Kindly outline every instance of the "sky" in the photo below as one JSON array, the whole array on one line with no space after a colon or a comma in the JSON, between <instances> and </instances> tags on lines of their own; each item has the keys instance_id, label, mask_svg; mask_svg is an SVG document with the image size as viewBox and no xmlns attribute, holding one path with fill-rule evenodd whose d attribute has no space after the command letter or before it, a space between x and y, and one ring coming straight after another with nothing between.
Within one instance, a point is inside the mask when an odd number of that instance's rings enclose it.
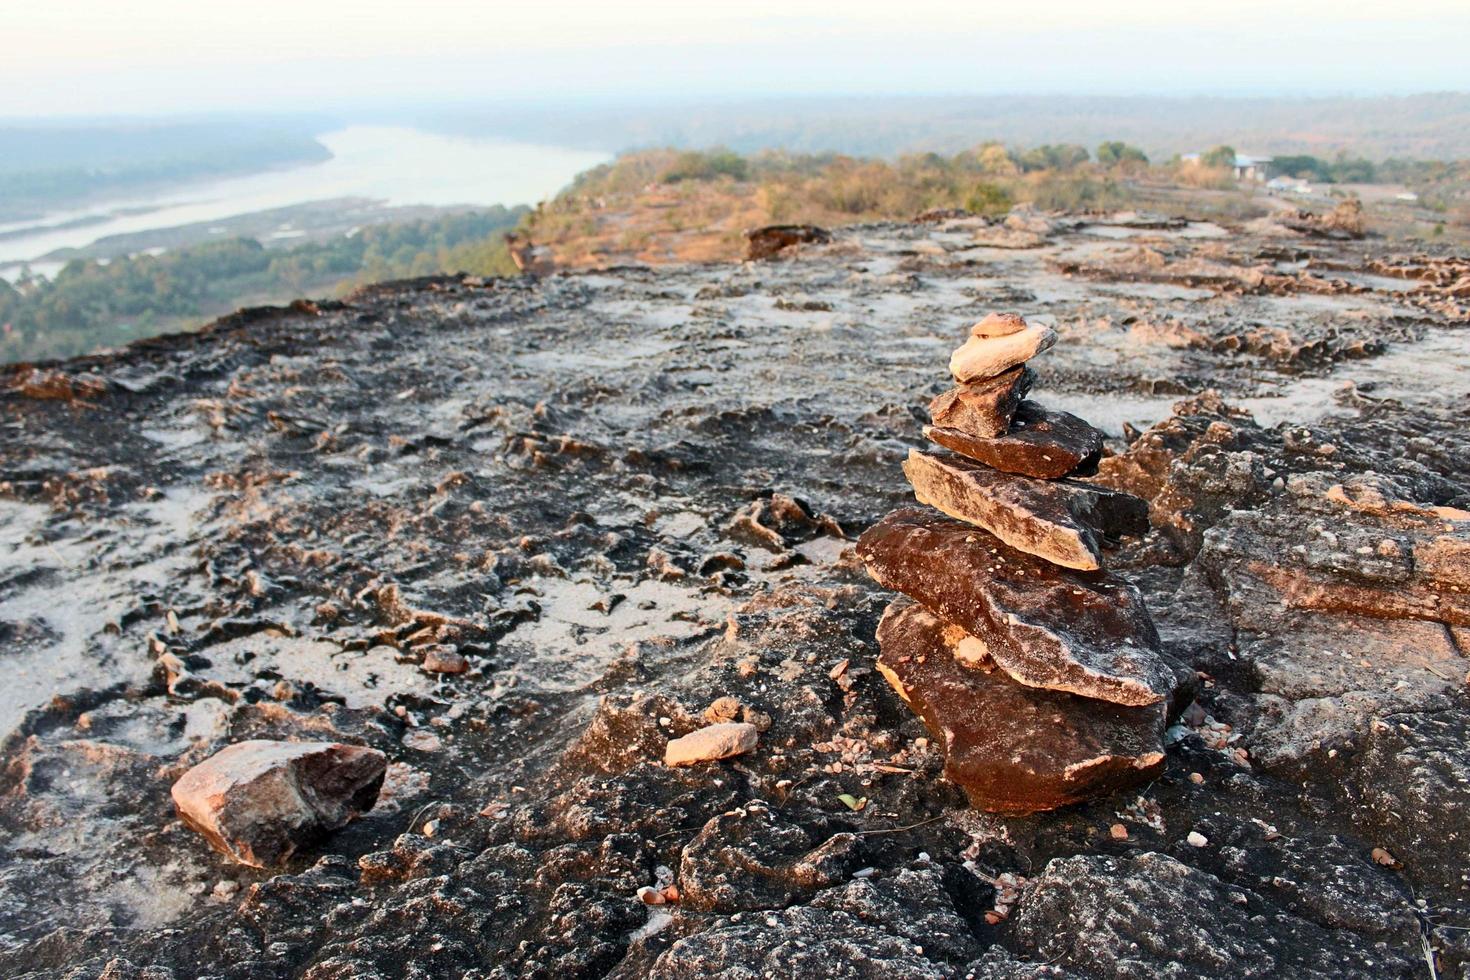
<instances>
[{"instance_id":1,"label":"sky","mask_svg":"<svg viewBox=\"0 0 1470 980\"><path fill-rule=\"evenodd\" d=\"M1462 51L1470 32L1470 0L1215 0L1054 0L996 3L989 0L743 0L739 2L579 0L249 0L0 0L5 55L0 60L0 117L143 115L221 111L342 109L382 105L576 99L631 100L860 94L1361 95L1470 90L1470 66Z\"/></svg>"}]
</instances>

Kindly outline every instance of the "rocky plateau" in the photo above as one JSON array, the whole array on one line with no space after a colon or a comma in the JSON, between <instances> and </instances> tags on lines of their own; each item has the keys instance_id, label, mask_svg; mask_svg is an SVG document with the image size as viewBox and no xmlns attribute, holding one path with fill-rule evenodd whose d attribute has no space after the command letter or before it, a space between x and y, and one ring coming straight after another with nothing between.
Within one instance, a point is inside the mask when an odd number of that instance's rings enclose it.
<instances>
[{"instance_id":1,"label":"rocky plateau","mask_svg":"<svg viewBox=\"0 0 1470 980\"><path fill-rule=\"evenodd\" d=\"M965 216L768 236L755 262L604 269L502 280L446 277L372 285L340 301L241 311L204 329L89 358L4 369L0 393L0 973L7 977L122 978L853 978L1470 977L1470 259L1278 224L1238 228L1140 215L1016 215L1001 223ZM886 513L916 505L901 468L929 425L1029 397L1055 415L1027 414L1028 424L1074 433L1085 418L1066 493L1091 500L1119 490L1148 502L1148 533L1123 535L1106 560L1156 624L1158 651L1185 676L1148 679L1189 696L1090 714L1144 784L1024 817L972 809L924 726L879 672L877 633L892 594L867 576L854 542ZM353 764L338 800L309 801L315 837L234 862L181 819L170 791L185 773L230 745L258 740L324 743ZM988 687L1018 753L982 752L971 761L985 779L1018 766L1046 773L1056 760L1044 724L1076 725L1073 694ZM951 385L939 369L985 313L1016 308L1033 325L1020 356L960 366L1004 381L929 408ZM945 649L941 626L900 605L888 627L916 649ZM1058 799L1087 796L1063 773Z\"/></svg>"}]
</instances>

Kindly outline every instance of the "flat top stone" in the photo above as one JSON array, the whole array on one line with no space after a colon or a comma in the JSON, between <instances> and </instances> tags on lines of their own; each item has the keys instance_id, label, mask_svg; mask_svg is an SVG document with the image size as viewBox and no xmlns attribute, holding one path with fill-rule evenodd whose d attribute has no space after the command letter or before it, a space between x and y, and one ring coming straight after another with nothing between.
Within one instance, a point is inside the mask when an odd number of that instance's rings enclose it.
<instances>
[{"instance_id":1,"label":"flat top stone","mask_svg":"<svg viewBox=\"0 0 1470 980\"><path fill-rule=\"evenodd\" d=\"M876 631L881 650L877 667L904 701L920 716L946 754L946 775L964 790L976 808L1014 814L1053 809L1140 783L1155 775L1165 762L1161 739L1166 723L1163 703L1140 707L1122 707L1072 695L1022 686L992 665L989 670L971 666L958 655L962 647L980 642L957 627L947 625L922 606L901 597L888 607Z\"/></svg>"},{"instance_id":2,"label":"flat top stone","mask_svg":"<svg viewBox=\"0 0 1470 980\"><path fill-rule=\"evenodd\" d=\"M1027 328L1027 321L1019 314L1007 312L994 312L989 314L972 326L970 333L972 337L984 338L1006 336L1019 332Z\"/></svg>"},{"instance_id":3,"label":"flat top stone","mask_svg":"<svg viewBox=\"0 0 1470 980\"><path fill-rule=\"evenodd\" d=\"M919 501L991 532L1007 544L1067 568L1094 570L1102 567L1102 547L1111 540L1124 535L1143 535L1148 529L1148 504L1140 498L1105 487L1065 480L1047 481L1004 472L957 455L927 453L912 449L902 467Z\"/></svg>"},{"instance_id":4,"label":"flat top stone","mask_svg":"<svg viewBox=\"0 0 1470 980\"><path fill-rule=\"evenodd\" d=\"M1135 707L1166 700L1178 681L1161 651L1157 631L1136 587L1107 573L1085 573L1064 569L1013 548L983 530L924 510L904 509L891 513L860 537L856 552L875 580L922 603L936 615L982 641L996 664L1019 683Z\"/></svg>"},{"instance_id":5,"label":"flat top stone","mask_svg":"<svg viewBox=\"0 0 1470 980\"><path fill-rule=\"evenodd\" d=\"M1018 366L1052 346L1057 338L1056 332L1048 327L1033 324L1017 332L1001 336L980 337L972 336L959 348L954 351L950 360L950 371L958 383L971 383L995 377Z\"/></svg>"},{"instance_id":6,"label":"flat top stone","mask_svg":"<svg viewBox=\"0 0 1470 980\"><path fill-rule=\"evenodd\" d=\"M1103 434L1084 420L1069 413L1049 410L1032 401L1021 401L1007 431L993 437L980 437L958 429L935 425L923 428L925 437L944 448L1008 473L1016 473L1042 479L1056 479L1067 475L1088 476L1096 474L1103 447Z\"/></svg>"}]
</instances>

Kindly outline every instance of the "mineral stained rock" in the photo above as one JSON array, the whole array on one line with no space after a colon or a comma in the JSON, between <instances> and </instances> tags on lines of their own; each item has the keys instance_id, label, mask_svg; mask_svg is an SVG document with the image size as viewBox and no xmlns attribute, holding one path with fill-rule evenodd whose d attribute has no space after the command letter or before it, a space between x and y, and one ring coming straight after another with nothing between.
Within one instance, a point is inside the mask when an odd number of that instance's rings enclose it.
<instances>
[{"instance_id":1,"label":"mineral stained rock","mask_svg":"<svg viewBox=\"0 0 1470 980\"><path fill-rule=\"evenodd\" d=\"M672 767L692 765L702 762L713 761L744 754L755 749L758 739L758 729L754 724L739 722L722 722L705 727L668 742L665 752L665 764Z\"/></svg>"},{"instance_id":2,"label":"mineral stained rock","mask_svg":"<svg viewBox=\"0 0 1470 980\"><path fill-rule=\"evenodd\" d=\"M1072 482L1038 480L1004 473L958 456L931 454L912 449L902 468L920 502L989 531L1009 545L1067 568L1092 571L1101 568L1103 543L1127 535L1141 535L1148 530L1147 504L1139 498L1107 488Z\"/></svg>"},{"instance_id":3,"label":"mineral stained rock","mask_svg":"<svg viewBox=\"0 0 1470 980\"><path fill-rule=\"evenodd\" d=\"M978 642L955 627L947 626L922 606L901 598L887 608L876 633L882 651L877 668L916 713L946 752L945 774L965 791L974 807L1013 815L1053 809L1138 784L1160 773L1165 759L1162 743L1166 708L1162 702L1142 707L1121 707L1086 698L1024 686L994 667L988 670L964 664L955 651L965 641Z\"/></svg>"},{"instance_id":4,"label":"mineral stained rock","mask_svg":"<svg viewBox=\"0 0 1470 980\"><path fill-rule=\"evenodd\" d=\"M950 370L956 381L962 384L981 381L996 377L1022 364L1053 346L1057 338L1056 332L1047 326L1031 325L1020 331L1003 336L985 337L971 337L952 354L950 361Z\"/></svg>"},{"instance_id":5,"label":"mineral stained rock","mask_svg":"<svg viewBox=\"0 0 1470 980\"><path fill-rule=\"evenodd\" d=\"M257 868L284 864L298 848L343 825L375 804L386 773L386 756L375 749L338 743L312 743L251 740L231 745L190 769L172 787L171 794L178 813L185 823L205 837L215 849L237 862Z\"/></svg>"},{"instance_id":6,"label":"mineral stained rock","mask_svg":"<svg viewBox=\"0 0 1470 980\"><path fill-rule=\"evenodd\" d=\"M914 508L892 512L860 537L857 551L872 577L885 587L906 594L983 642L992 658L1011 677L1023 684L1131 706L1149 705L1167 699L1178 681L1159 649L1159 638L1136 587L1106 575L1076 573L1015 549L975 527Z\"/></svg>"},{"instance_id":7,"label":"mineral stained rock","mask_svg":"<svg viewBox=\"0 0 1470 980\"><path fill-rule=\"evenodd\" d=\"M1035 382L1035 372L1024 364L989 380L957 386L936 397L928 407L935 426L949 428L977 438L992 438L1007 432L1018 407Z\"/></svg>"},{"instance_id":8,"label":"mineral stained rock","mask_svg":"<svg viewBox=\"0 0 1470 980\"><path fill-rule=\"evenodd\" d=\"M947 449L1002 471L1048 480L1069 476L1090 476L1096 472L1102 449L1103 434L1084 420L1070 413L1050 411L1030 401L1023 401L1015 412L1009 431L991 438L977 437L958 429L927 425L923 430L926 438Z\"/></svg>"}]
</instances>

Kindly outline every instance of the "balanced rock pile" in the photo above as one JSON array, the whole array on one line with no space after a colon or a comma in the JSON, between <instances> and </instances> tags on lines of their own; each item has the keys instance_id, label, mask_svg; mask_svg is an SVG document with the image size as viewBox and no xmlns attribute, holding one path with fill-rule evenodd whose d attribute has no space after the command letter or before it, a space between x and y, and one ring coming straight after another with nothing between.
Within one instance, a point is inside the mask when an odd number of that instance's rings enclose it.
<instances>
[{"instance_id":1,"label":"balanced rock pile","mask_svg":"<svg viewBox=\"0 0 1470 980\"><path fill-rule=\"evenodd\" d=\"M1103 435L1082 419L1025 400L1036 376L1025 362L1054 345L1056 332L1012 314L992 314L976 325L949 363L958 386L934 399L924 435L938 450L911 450L903 468L918 500L944 513L914 508L894 511L859 538L858 554L879 584L905 594L887 608L878 628L880 671L946 752L946 773L981 810L1019 814L1060 807L1146 780L1162 769L1162 739L1171 698L1189 673L1162 654L1156 629L1136 587L1102 570L1103 548L1148 529L1147 504L1139 498L1073 479L1096 473Z\"/></svg>"}]
</instances>

